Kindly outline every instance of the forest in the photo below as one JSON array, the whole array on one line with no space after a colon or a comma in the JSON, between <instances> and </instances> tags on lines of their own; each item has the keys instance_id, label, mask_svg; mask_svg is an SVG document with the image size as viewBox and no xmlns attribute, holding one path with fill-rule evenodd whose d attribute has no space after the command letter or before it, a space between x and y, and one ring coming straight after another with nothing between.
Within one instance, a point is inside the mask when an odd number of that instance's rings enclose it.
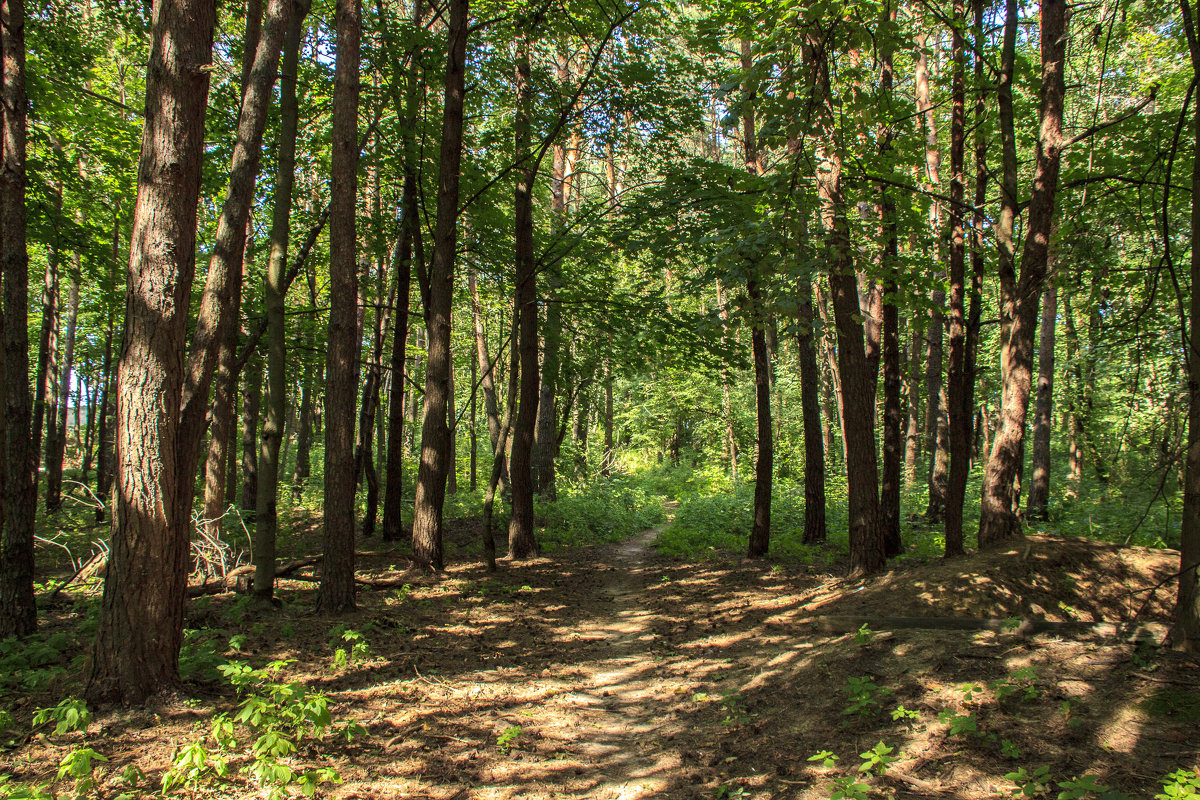
<instances>
[{"instance_id":1,"label":"forest","mask_svg":"<svg viewBox=\"0 0 1200 800\"><path fill-rule=\"evenodd\" d=\"M0 0L0 798L514 798L1200 798L1200 347L1192 335L1200 315L1200 3L1125 0Z\"/></svg>"}]
</instances>

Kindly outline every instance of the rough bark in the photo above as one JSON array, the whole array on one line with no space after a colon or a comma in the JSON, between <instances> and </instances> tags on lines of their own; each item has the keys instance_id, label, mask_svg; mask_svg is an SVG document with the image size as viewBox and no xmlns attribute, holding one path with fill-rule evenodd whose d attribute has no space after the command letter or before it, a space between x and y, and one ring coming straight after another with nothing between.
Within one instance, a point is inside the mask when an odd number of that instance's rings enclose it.
<instances>
[{"instance_id":1,"label":"rough bark","mask_svg":"<svg viewBox=\"0 0 1200 800\"><path fill-rule=\"evenodd\" d=\"M826 228L829 263L829 282L836 328L838 368L842 384L843 426L848 486L848 509L851 570L868 574L883 569L886 559L878 525L878 471L876 459L874 392L870 391L869 375L847 217L841 180L842 162L836 127L836 114L830 89L829 60L826 41L813 39L809 44L819 93L818 120L821 139L818 149L817 187L823 222Z\"/></svg>"},{"instance_id":2,"label":"rough bark","mask_svg":"<svg viewBox=\"0 0 1200 800\"><path fill-rule=\"evenodd\" d=\"M359 0L338 0L335 11L336 53L333 100L330 223L330 307L326 357L324 487L324 559L316 608L326 614L340 614L355 610L354 562L355 522L354 428L358 378L359 339L357 322L356 209L358 155L357 126L359 95L361 12Z\"/></svg>"},{"instance_id":3,"label":"rough bark","mask_svg":"<svg viewBox=\"0 0 1200 800\"><path fill-rule=\"evenodd\" d=\"M47 419L52 434L47 437L46 472L46 492L45 505L47 513L55 513L60 510L62 501L62 488L67 432L67 425L72 387L80 289L78 255L69 277L67 310L63 359L56 396L58 401L56 405L57 418Z\"/></svg>"},{"instance_id":4,"label":"rough bark","mask_svg":"<svg viewBox=\"0 0 1200 800\"><path fill-rule=\"evenodd\" d=\"M412 237L419 234L416 222L415 176L407 168L401 197L402 219L397 284L397 305L390 364L391 378L384 505L381 536L384 541L397 541L402 537L404 424L406 393L406 350L408 335L411 286Z\"/></svg>"},{"instance_id":5,"label":"rough bark","mask_svg":"<svg viewBox=\"0 0 1200 800\"><path fill-rule=\"evenodd\" d=\"M453 280L457 246L457 222L463 123L468 25L468 0L449 0L449 23L447 31L447 63L444 87L443 119L438 177L437 215L433 257L429 272L429 299L426 305L429 342L426 365L425 404L422 428L421 456L416 487L413 532L413 553L417 564L440 571L443 567L442 520L448 466L449 434L446 417L451 365L450 339Z\"/></svg>"},{"instance_id":6,"label":"rough bark","mask_svg":"<svg viewBox=\"0 0 1200 800\"><path fill-rule=\"evenodd\" d=\"M1188 397L1188 426L1183 495L1183 512L1181 534L1181 561L1175 617L1170 636L1173 647L1195 654L1200 653L1200 534L1200 339L1196 336L1200 323L1200 249L1200 202L1200 159L1194 159L1191 180L1192 202L1190 221L1192 245L1190 259L1190 281L1192 288L1185 330L1191 333L1185 337ZM1189 0L1181 0L1181 4L1195 79L1200 75L1200 42L1196 29L1196 16ZM1193 147L1200 153L1200 102L1193 109Z\"/></svg>"},{"instance_id":7,"label":"rough bark","mask_svg":"<svg viewBox=\"0 0 1200 800\"><path fill-rule=\"evenodd\" d=\"M37 625L33 584L34 570L34 518L36 507L36 448L31 436L31 400L28 385L28 261L25 224L26 168L25 14L22 0L0 0L0 163L0 277L3 311L0 315L0 437L0 497L3 501L0 510L0 638L31 634Z\"/></svg>"},{"instance_id":8,"label":"rough bark","mask_svg":"<svg viewBox=\"0 0 1200 800\"><path fill-rule=\"evenodd\" d=\"M520 355L520 395L509 470L512 493L512 505L509 529L509 557L524 560L537 554L538 546L533 531L533 494L531 460L540 391L538 355L538 325L536 271L534 254L533 191L537 172L530 146L532 103L530 55L530 38L527 33L519 42L515 78L517 109L514 124L516 145L517 179L514 197L515 237L515 278L519 325L518 347Z\"/></svg>"},{"instance_id":9,"label":"rough bark","mask_svg":"<svg viewBox=\"0 0 1200 800\"><path fill-rule=\"evenodd\" d=\"M138 703L177 678L189 556L190 508L180 508L178 454L184 347L194 269L196 223L215 12L213 0L184 0L153 5L143 133L131 241L126 309L127 325L118 372L116 486L110 554L88 688L90 700Z\"/></svg>"},{"instance_id":10,"label":"rough bark","mask_svg":"<svg viewBox=\"0 0 1200 800\"><path fill-rule=\"evenodd\" d=\"M47 265L44 279L42 299L42 318L39 339L39 351L32 414L32 445L35 451L33 472L35 488L38 482L45 427L48 412L56 408L55 401L59 385L57 378L58 371L59 299L59 251L57 223L62 211L62 186L59 180L54 187L54 211L51 217L51 240L47 249Z\"/></svg>"},{"instance_id":11,"label":"rough bark","mask_svg":"<svg viewBox=\"0 0 1200 800\"><path fill-rule=\"evenodd\" d=\"M260 443L258 491L256 501L254 549L254 594L263 599L273 595L278 523L277 514L280 466L279 455L285 415L287 381L285 305L285 284L294 180L298 120L297 73L304 18L308 10L308 0L281 0L285 6L291 6L283 47L280 87L280 127L277 151L277 174L274 189L275 199L269 236L270 250L264 288L264 302L267 324L267 376L264 400L265 412ZM268 9L268 28L270 32L272 9ZM269 47L270 33L262 42Z\"/></svg>"},{"instance_id":12,"label":"rough bark","mask_svg":"<svg viewBox=\"0 0 1200 800\"><path fill-rule=\"evenodd\" d=\"M1038 356L1038 374L1036 404L1033 426L1032 471L1027 507L1028 518L1043 520L1047 518L1049 501L1051 456L1050 450L1053 407L1053 392L1055 333L1057 313L1057 288L1052 284L1046 287L1042 300L1042 310Z\"/></svg>"},{"instance_id":13,"label":"rough bark","mask_svg":"<svg viewBox=\"0 0 1200 800\"><path fill-rule=\"evenodd\" d=\"M973 416L967 400L966 347L966 281L965 224L963 202L965 193L966 116L965 109L965 39L963 32L966 22L964 0L953 0L951 63L950 199L948 240L950 304L950 333L947 382L949 463L945 501L945 556L963 555L963 513L973 431Z\"/></svg>"},{"instance_id":14,"label":"rough bark","mask_svg":"<svg viewBox=\"0 0 1200 800\"><path fill-rule=\"evenodd\" d=\"M1039 108L1040 129L1037 145L1034 179L1011 330L1007 342L1002 342L1002 352L1008 364L1008 373L1004 379L1000 426L995 437L983 481L979 542L982 547L1020 534L1019 498L1013 486L1020 469L1031 382L1033 343L1038 308L1047 268L1062 143L1063 105L1065 92L1064 67L1066 42L1067 14L1064 0L1043 0L1040 9L1042 80Z\"/></svg>"},{"instance_id":15,"label":"rough bark","mask_svg":"<svg viewBox=\"0 0 1200 800\"><path fill-rule=\"evenodd\" d=\"M244 518L253 522L257 507L258 483L258 459L259 449L257 445L261 408L263 366L261 357L255 353L242 371L243 376L240 461L241 487L240 507Z\"/></svg>"},{"instance_id":16,"label":"rough bark","mask_svg":"<svg viewBox=\"0 0 1200 800\"><path fill-rule=\"evenodd\" d=\"M476 360L481 376L479 380L484 396L484 407L491 446L494 452L500 435L501 423L499 414L494 372L488 351L483 325L481 305L475 271L471 270L468 275L469 290L472 298L472 318ZM501 457L500 492L507 484L507 459Z\"/></svg>"},{"instance_id":17,"label":"rough bark","mask_svg":"<svg viewBox=\"0 0 1200 800\"><path fill-rule=\"evenodd\" d=\"M825 452L819 404L819 373L813 343L815 325L812 303L812 279L802 277L799 284L797 342L798 358L800 363L801 399L805 444L805 524L803 538L804 543L824 542L827 538L826 519L825 471L824 456Z\"/></svg>"}]
</instances>

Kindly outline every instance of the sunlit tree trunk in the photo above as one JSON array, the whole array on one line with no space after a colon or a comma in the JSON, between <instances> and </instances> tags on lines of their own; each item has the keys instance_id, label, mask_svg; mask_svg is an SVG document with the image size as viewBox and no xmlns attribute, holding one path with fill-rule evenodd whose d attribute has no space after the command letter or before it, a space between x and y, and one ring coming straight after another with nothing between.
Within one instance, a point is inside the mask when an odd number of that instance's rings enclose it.
<instances>
[{"instance_id":1,"label":"sunlit tree trunk","mask_svg":"<svg viewBox=\"0 0 1200 800\"><path fill-rule=\"evenodd\" d=\"M137 703L177 679L189 554L190 508L180 508L178 441L184 369L183 356L194 267L197 202L199 196L215 11L213 0L184 0L153 5L143 133L131 241L127 297L127 327L118 374L116 502L102 605L87 692L92 700Z\"/></svg>"},{"instance_id":2,"label":"sunlit tree trunk","mask_svg":"<svg viewBox=\"0 0 1200 800\"><path fill-rule=\"evenodd\" d=\"M1041 8L1041 49L1042 79L1039 114L1040 126L1032 191L1011 329L1007 341L1002 341L1003 359L1009 366L1004 380L1000 427L995 437L983 481L979 543L985 546L1020 534L1019 498L1013 487L1020 469L1031 384L1031 370L1036 319L1047 268L1055 198L1059 174L1065 88L1064 70L1067 24L1066 0L1043 0Z\"/></svg>"}]
</instances>

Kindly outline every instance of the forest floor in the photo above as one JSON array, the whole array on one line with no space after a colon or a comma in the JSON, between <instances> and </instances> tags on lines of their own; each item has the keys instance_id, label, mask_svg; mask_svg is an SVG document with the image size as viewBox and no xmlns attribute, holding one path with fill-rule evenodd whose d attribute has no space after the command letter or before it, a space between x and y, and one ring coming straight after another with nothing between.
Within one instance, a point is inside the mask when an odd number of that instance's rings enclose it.
<instances>
[{"instance_id":1,"label":"forest floor","mask_svg":"<svg viewBox=\"0 0 1200 800\"><path fill-rule=\"evenodd\" d=\"M565 550L489 574L477 563L454 564L438 578L400 571L388 552L360 557L359 577L400 587L359 590L359 611L344 621L313 615L315 586L302 580L281 582L282 609L257 607L229 593L191 604L188 621L229 657L255 664L294 658L282 675L328 695L335 720L359 722L367 731L348 742L330 737L302 746L291 762L304 768L335 767L344 783L321 788L322 797L456 800L561 797L630 798L1006 797L1017 785L1004 775L1049 766L1027 794L1088 797L1088 778L1134 797L1152 798L1168 773L1200 762L1200 689L1196 665L1157 647L1168 620L1173 583L1148 592L1178 569L1177 553L1036 535L1006 549L897 568L879 577L857 581L817 568L718 557L693 564L662 556L653 549L656 528L619 544ZM30 737L0 755L0 769L26 785L50 781L63 754L84 742L107 758L92 796L117 797L120 773L134 763L153 787L183 744L203 738L213 715L237 706L231 688L214 683L191 685L153 707L97 713L85 733ZM261 797L252 782L239 776L198 784L196 797ZM885 775L860 770L861 756L881 742L892 749ZM1045 632L1016 628L1021 620L1122 623L1116 627L1078 625ZM479 538L476 520L453 521L449 535L465 543ZM352 641L368 647L342 661L333 654ZM47 626L78 624L65 610ZM913 617L952 619L932 629ZM231 765L244 767L250 756L233 756ZM346 625L362 638L343 637Z\"/></svg>"}]
</instances>

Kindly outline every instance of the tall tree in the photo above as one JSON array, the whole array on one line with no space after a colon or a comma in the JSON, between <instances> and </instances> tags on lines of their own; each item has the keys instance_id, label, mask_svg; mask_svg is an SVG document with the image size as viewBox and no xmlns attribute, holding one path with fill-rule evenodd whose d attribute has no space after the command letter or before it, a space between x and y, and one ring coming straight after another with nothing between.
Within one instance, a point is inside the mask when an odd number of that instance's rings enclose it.
<instances>
[{"instance_id":1,"label":"tall tree","mask_svg":"<svg viewBox=\"0 0 1200 800\"><path fill-rule=\"evenodd\" d=\"M28 256L26 248L26 147L27 101L25 85L25 12L22 0L0 0L0 284L3 306L0 315L0 408L4 409L0 425L0 490L2 499L0 521L0 638L32 633L37 623L34 590L34 519L36 507L36 450L31 435L31 402L28 383Z\"/></svg>"},{"instance_id":2,"label":"tall tree","mask_svg":"<svg viewBox=\"0 0 1200 800\"><path fill-rule=\"evenodd\" d=\"M127 324L118 375L116 503L104 591L88 689L92 699L139 702L177 678L189 553L189 508L179 508L178 438L183 376L183 357L189 300L194 273L196 224L215 13L213 0L184 0L153 5L143 131L128 275Z\"/></svg>"},{"instance_id":3,"label":"tall tree","mask_svg":"<svg viewBox=\"0 0 1200 800\"><path fill-rule=\"evenodd\" d=\"M1197 335L1200 318L1200 203L1200 158L1194 157L1191 180L1190 232L1191 236L1190 273L1191 291L1188 321L1183 321L1189 407L1180 554L1180 571L1175 618L1171 633L1173 646L1195 654L1200 652L1200 510L1200 339ZM1180 0L1193 72L1193 85L1200 80L1200 35L1197 31L1197 10L1189 0ZM1193 148L1200 154L1200 101L1193 106Z\"/></svg>"},{"instance_id":4,"label":"tall tree","mask_svg":"<svg viewBox=\"0 0 1200 800\"><path fill-rule=\"evenodd\" d=\"M285 305L285 276L287 264L299 110L297 95L297 75L304 18L308 10L308 0L283 0L292 5L283 45L280 87L280 127L278 140L274 206L269 236L270 251L264 289L264 303L266 312L267 368L264 421L262 431L255 519L254 592L258 597L269 598L273 595L280 465L279 456L286 402L287 383Z\"/></svg>"},{"instance_id":5,"label":"tall tree","mask_svg":"<svg viewBox=\"0 0 1200 800\"><path fill-rule=\"evenodd\" d=\"M538 549L533 530L533 489L531 471L531 458L540 392L538 350L537 292L534 247L533 194L537 168L531 146L532 89L530 60L531 38L529 31L541 25L537 16L521 27L526 31L518 41L515 74L516 114L514 123L516 172L517 176L514 198L515 240L515 278L519 325L520 379L520 395L509 470L512 493L512 505L509 529L509 556L515 559L528 558L536 554Z\"/></svg>"},{"instance_id":6,"label":"tall tree","mask_svg":"<svg viewBox=\"0 0 1200 800\"><path fill-rule=\"evenodd\" d=\"M324 558L317 605L320 612L340 614L355 609L355 511L354 506L355 484L353 447L358 370L359 341L357 320L356 209L358 155L357 126L359 95L361 12L359 0L338 0L335 13L336 59L334 83L330 218L330 309L326 364L324 494Z\"/></svg>"},{"instance_id":7,"label":"tall tree","mask_svg":"<svg viewBox=\"0 0 1200 800\"><path fill-rule=\"evenodd\" d=\"M1064 65L1066 48L1067 16L1065 0L1042 0L1040 17L1042 82L1039 103L1039 132L1026 235L1022 252L1020 275L1013 300L1013 317L1007 341L1001 339L1002 363L1007 362L1008 372L1003 377L1001 419L984 475L979 533L979 544L985 546L1020 534L1019 501L1014 484L1020 469L1032 376L1033 341L1043 285L1046 276L1063 138L1062 130L1065 89Z\"/></svg>"},{"instance_id":8,"label":"tall tree","mask_svg":"<svg viewBox=\"0 0 1200 800\"><path fill-rule=\"evenodd\" d=\"M438 175L437 215L434 237L434 251L429 273L429 294L426 308L429 337L421 450L415 498L413 534L413 558L424 567L440 571L443 567L442 524L450 441L447 420L447 398L450 391L452 306L454 271L457 252L457 228L462 150L469 0L449 0L443 118Z\"/></svg>"}]
</instances>

